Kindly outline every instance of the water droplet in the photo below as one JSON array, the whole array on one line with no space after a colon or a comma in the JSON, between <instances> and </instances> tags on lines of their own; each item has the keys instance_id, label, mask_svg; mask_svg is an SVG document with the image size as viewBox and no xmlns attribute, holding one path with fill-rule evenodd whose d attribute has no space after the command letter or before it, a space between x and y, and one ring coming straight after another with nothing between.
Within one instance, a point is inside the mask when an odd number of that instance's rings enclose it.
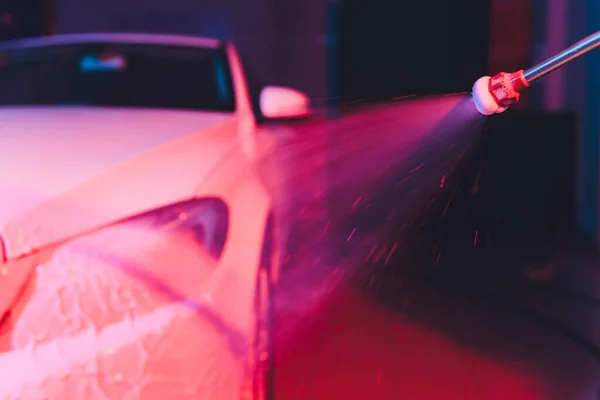
<instances>
[{"instance_id":1,"label":"water droplet","mask_svg":"<svg viewBox=\"0 0 600 400\"><path fill-rule=\"evenodd\" d=\"M102 355L107 355L105 356L114 355L116 352L117 351L113 348L108 348L103 350L102 351Z\"/></svg>"}]
</instances>

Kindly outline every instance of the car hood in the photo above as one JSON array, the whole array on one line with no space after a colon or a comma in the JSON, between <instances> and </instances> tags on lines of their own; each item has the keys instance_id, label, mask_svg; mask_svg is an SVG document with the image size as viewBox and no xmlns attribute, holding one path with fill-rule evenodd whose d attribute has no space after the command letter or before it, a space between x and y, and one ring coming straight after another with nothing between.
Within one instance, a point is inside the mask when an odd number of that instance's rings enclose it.
<instances>
[{"instance_id":1,"label":"car hood","mask_svg":"<svg viewBox=\"0 0 600 400\"><path fill-rule=\"evenodd\" d=\"M222 158L235 140L227 142L223 131L232 132L236 130L234 114L182 111L122 109L35 107L0 107L0 232L5 242L5 252L9 258L34 249L40 243L51 238L60 239L60 229L73 233L81 229L104 223L106 218L116 217L152 206L144 198L153 197L159 202L167 202L192 195L193 187L197 186L204 173ZM190 146L196 146L194 159L202 158L202 163L194 166L194 176L182 181L182 168L186 169L186 154L192 157ZM162 188L172 197L148 194L148 185ZM119 202L116 213L106 213L112 202ZM75 217L76 208L85 205L94 209L82 211ZM77 219L79 227L72 226ZM81 221L85 213L87 220Z\"/></svg>"}]
</instances>

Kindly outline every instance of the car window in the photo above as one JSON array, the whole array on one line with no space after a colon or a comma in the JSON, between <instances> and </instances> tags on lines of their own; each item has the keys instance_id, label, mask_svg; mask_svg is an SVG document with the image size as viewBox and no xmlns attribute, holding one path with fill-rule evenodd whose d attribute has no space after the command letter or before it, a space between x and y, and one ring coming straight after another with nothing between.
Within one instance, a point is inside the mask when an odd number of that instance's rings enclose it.
<instances>
[{"instance_id":1,"label":"car window","mask_svg":"<svg viewBox=\"0 0 600 400\"><path fill-rule=\"evenodd\" d=\"M231 76L224 52L219 49L149 44L107 43L86 43L9 49L0 52L0 105L73 105L223 111L234 111L235 102Z\"/></svg>"}]
</instances>

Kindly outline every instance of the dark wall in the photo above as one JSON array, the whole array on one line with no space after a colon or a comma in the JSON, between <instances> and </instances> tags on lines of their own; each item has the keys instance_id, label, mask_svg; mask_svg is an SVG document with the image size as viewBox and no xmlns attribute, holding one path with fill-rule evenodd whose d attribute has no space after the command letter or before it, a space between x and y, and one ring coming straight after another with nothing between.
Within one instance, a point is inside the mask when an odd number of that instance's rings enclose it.
<instances>
[{"instance_id":1,"label":"dark wall","mask_svg":"<svg viewBox=\"0 0 600 400\"><path fill-rule=\"evenodd\" d=\"M42 0L0 0L0 11L3 15L10 14L10 20L3 19L0 22L0 40L9 40L23 37L38 36L45 34L45 16L48 10L46 2Z\"/></svg>"},{"instance_id":2,"label":"dark wall","mask_svg":"<svg viewBox=\"0 0 600 400\"><path fill-rule=\"evenodd\" d=\"M488 72L489 0L467 0L456 2L441 0L424 1L344 0L342 10L340 61L340 91L343 96L381 99L410 94L444 93L470 91L474 80Z\"/></svg>"},{"instance_id":3,"label":"dark wall","mask_svg":"<svg viewBox=\"0 0 600 400\"><path fill-rule=\"evenodd\" d=\"M513 249L518 252L537 252L574 240L576 200L575 190L577 135L577 119L573 113L529 113L509 113L490 120L481 188L481 217L488 221L496 247Z\"/></svg>"}]
</instances>

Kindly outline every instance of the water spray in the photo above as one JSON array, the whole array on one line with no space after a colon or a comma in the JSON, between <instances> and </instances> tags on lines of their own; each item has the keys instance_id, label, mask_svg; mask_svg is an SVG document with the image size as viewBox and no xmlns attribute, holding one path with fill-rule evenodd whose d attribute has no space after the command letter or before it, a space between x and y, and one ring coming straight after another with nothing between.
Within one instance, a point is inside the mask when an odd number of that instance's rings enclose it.
<instances>
[{"instance_id":1,"label":"water spray","mask_svg":"<svg viewBox=\"0 0 600 400\"><path fill-rule=\"evenodd\" d=\"M526 70L521 70L511 73L507 73L503 72L493 77L485 76L477 80L473 86L472 91L473 99L476 107L479 112L484 115L490 115L505 112L510 105L519 101L520 93L523 89L529 87L532 82L544 76L588 52L600 46L600 30L576 43L570 47L550 58Z\"/></svg>"}]
</instances>

